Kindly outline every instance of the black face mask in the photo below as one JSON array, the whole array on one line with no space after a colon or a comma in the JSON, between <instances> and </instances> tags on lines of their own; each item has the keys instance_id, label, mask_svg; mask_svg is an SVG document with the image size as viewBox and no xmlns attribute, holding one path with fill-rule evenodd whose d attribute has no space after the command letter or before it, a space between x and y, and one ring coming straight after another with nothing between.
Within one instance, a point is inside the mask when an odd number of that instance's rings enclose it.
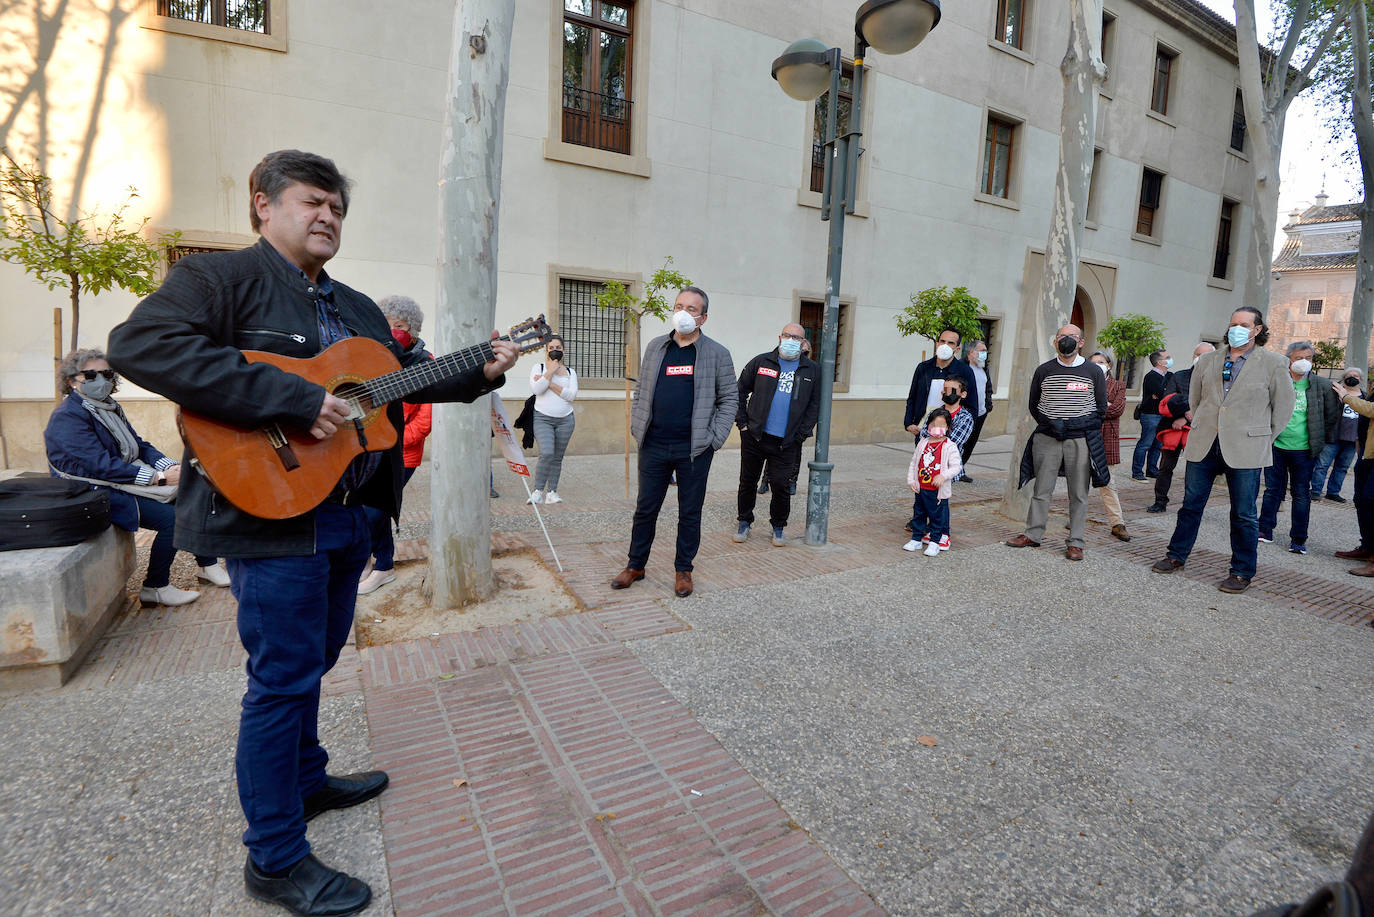
<instances>
[{"instance_id":1,"label":"black face mask","mask_svg":"<svg viewBox=\"0 0 1374 917\"><path fill-rule=\"evenodd\" d=\"M1075 339L1068 337L1058 339L1057 348L1060 353L1066 357L1074 354L1078 347L1078 343Z\"/></svg>"},{"instance_id":2,"label":"black face mask","mask_svg":"<svg viewBox=\"0 0 1374 917\"><path fill-rule=\"evenodd\" d=\"M1342 380L1346 387L1355 388L1359 387L1360 380L1356 377L1347 377Z\"/></svg>"},{"instance_id":3,"label":"black face mask","mask_svg":"<svg viewBox=\"0 0 1374 917\"><path fill-rule=\"evenodd\" d=\"M564 351L551 351L548 352L548 356L551 361L556 361L561 362L564 357Z\"/></svg>"},{"instance_id":4,"label":"black face mask","mask_svg":"<svg viewBox=\"0 0 1374 917\"><path fill-rule=\"evenodd\" d=\"M961 397L957 392L947 392L942 395L942 402L947 405L953 405L959 402Z\"/></svg>"}]
</instances>

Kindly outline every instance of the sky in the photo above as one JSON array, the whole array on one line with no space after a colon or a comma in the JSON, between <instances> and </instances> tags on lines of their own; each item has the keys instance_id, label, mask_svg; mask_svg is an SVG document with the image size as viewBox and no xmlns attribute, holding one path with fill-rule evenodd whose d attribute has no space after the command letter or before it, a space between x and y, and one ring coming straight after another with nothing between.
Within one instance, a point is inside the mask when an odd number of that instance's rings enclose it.
<instances>
[{"instance_id":1,"label":"sky","mask_svg":"<svg viewBox=\"0 0 1374 917\"><path fill-rule=\"evenodd\" d=\"M1288 112L1280 168L1280 197L1278 214L1279 242L1285 237L1281 230L1291 210L1308 206L1323 189L1329 197L1328 205L1359 201L1363 197L1358 166L1343 161L1344 149L1334 146L1328 139L1330 133L1307 93L1296 99ZM1257 23L1262 38L1272 33L1272 19L1268 0L1256 0ZM1236 20L1232 0L1199 0L1232 23ZM1353 151L1353 139L1348 144Z\"/></svg>"}]
</instances>

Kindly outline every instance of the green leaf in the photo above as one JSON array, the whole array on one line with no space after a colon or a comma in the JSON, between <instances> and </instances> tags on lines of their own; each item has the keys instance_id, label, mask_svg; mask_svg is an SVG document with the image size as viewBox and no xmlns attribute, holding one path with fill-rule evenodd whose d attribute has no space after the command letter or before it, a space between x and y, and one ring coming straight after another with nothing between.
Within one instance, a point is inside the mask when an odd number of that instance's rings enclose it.
<instances>
[{"instance_id":1,"label":"green leaf","mask_svg":"<svg viewBox=\"0 0 1374 917\"><path fill-rule=\"evenodd\" d=\"M963 286L952 289L942 286L928 289L912 295L910 305L894 317L899 332L904 336L918 335L935 340L946 327L954 328L964 340L981 339L982 327L978 317L987 313L986 306Z\"/></svg>"}]
</instances>

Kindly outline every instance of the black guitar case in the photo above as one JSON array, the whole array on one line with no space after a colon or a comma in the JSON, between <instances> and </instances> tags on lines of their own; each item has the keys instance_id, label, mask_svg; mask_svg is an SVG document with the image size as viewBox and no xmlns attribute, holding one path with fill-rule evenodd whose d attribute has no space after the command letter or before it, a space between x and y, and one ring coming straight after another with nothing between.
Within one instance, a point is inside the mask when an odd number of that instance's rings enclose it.
<instances>
[{"instance_id":1,"label":"black guitar case","mask_svg":"<svg viewBox=\"0 0 1374 917\"><path fill-rule=\"evenodd\" d=\"M0 481L0 551L72 545L104 531L110 524L109 493L104 488L94 489L82 482L44 476L20 476Z\"/></svg>"}]
</instances>

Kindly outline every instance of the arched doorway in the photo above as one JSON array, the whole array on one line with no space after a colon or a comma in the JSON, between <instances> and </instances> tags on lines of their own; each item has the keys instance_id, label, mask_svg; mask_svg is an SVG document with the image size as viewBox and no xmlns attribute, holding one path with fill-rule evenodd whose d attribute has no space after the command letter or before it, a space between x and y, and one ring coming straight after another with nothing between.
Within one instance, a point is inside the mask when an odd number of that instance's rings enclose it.
<instances>
[{"instance_id":1,"label":"arched doorway","mask_svg":"<svg viewBox=\"0 0 1374 917\"><path fill-rule=\"evenodd\" d=\"M1071 315L1070 322L1082 330L1085 340L1093 340L1093 330L1086 325L1086 317L1092 314L1092 302L1083 288L1079 285L1076 289Z\"/></svg>"}]
</instances>

